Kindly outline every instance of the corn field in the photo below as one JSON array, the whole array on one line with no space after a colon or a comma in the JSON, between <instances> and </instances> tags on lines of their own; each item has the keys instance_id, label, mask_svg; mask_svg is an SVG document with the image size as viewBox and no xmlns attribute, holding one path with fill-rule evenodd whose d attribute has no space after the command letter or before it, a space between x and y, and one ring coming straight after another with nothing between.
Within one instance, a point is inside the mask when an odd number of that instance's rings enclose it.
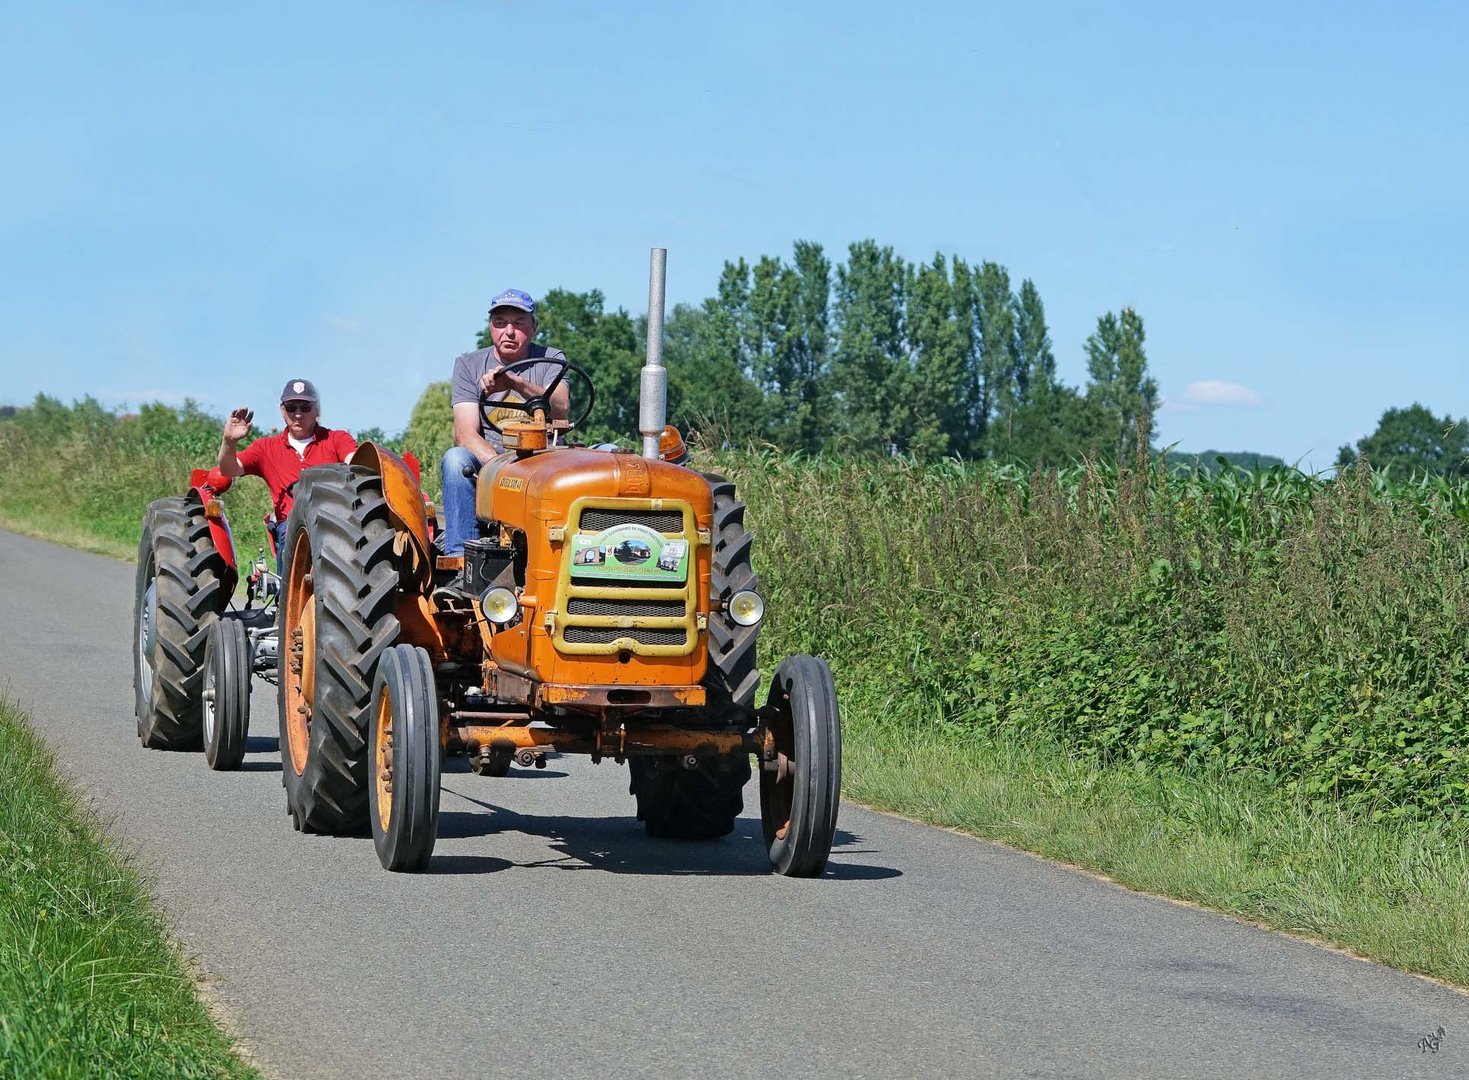
<instances>
[{"instance_id":1,"label":"corn field","mask_svg":"<svg viewBox=\"0 0 1469 1080\"><path fill-rule=\"evenodd\" d=\"M769 597L771 654L797 649L823 653L871 723L936 726L959 735L1043 738L1097 761L1253 770L1269 782L1385 817L1458 816L1469 788L1463 702L1469 688L1466 631L1469 626L1469 487L1426 478L1396 483L1363 467L1326 480L1286 469L1206 475L1174 472L1150 461L1042 472L951 462L925 467L894 460L802 460L757 453L717 461L741 485L757 531L757 563Z\"/></svg>"}]
</instances>

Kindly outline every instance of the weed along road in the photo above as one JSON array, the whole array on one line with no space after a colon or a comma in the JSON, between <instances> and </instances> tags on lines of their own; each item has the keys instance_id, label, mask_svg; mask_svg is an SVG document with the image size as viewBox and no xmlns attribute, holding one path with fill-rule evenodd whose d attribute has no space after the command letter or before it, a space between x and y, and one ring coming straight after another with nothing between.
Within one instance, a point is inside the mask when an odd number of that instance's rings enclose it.
<instances>
[{"instance_id":1,"label":"weed along road","mask_svg":"<svg viewBox=\"0 0 1469 1080\"><path fill-rule=\"evenodd\" d=\"M200 754L145 751L136 738L131 681L133 566L0 532L0 685L24 707L113 832L156 879L156 895L228 1021L268 1075L286 1078L356 1076L834 1076L1398 1077L1469 1075L1469 997L1413 977L1184 906L1136 894L1021 853L844 805L829 871L814 881L770 874L752 785L735 834L711 845L653 841L635 820L625 766L553 757L548 768L480 778L452 758L444 775L439 842L427 874L395 875L381 869L370 839L309 836L292 831L280 785L274 687L255 681L251 736L243 772L210 773ZM1444 1027L1436 1052L1419 1043Z\"/></svg>"}]
</instances>

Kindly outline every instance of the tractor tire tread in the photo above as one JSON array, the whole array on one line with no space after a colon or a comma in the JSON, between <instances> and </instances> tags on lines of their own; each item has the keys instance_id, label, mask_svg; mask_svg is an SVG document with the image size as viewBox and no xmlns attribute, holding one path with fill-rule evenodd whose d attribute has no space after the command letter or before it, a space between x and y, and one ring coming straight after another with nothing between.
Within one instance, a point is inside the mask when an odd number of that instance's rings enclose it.
<instances>
[{"instance_id":1,"label":"tractor tire tread","mask_svg":"<svg viewBox=\"0 0 1469 1080\"><path fill-rule=\"evenodd\" d=\"M696 769L685 769L673 756L635 757L629 759L631 780L630 791L637 800L637 819L643 821L649 837L682 840L714 840L729 834L743 809L743 789L752 774L748 754L736 753L702 760Z\"/></svg>"},{"instance_id":2,"label":"tractor tire tread","mask_svg":"<svg viewBox=\"0 0 1469 1080\"><path fill-rule=\"evenodd\" d=\"M722 610L724 602L736 591L758 588L758 581L751 564L753 537L744 525L745 505L738 500L735 485L718 474L702 474L710 482L714 503L714 527L710 590L712 603L716 608L709 621L710 656L704 681L711 709L717 713L739 712L753 715L760 678L756 647L759 625L748 627L738 625Z\"/></svg>"},{"instance_id":3,"label":"tractor tire tread","mask_svg":"<svg viewBox=\"0 0 1469 1080\"><path fill-rule=\"evenodd\" d=\"M348 465L326 465L303 471L288 531L288 546L304 529L311 544L313 587L317 602L315 691L307 759L299 777L290 762L282 762L289 809L299 828L308 832L353 833L366 830L368 786L366 719L376 667L382 653L398 639L395 588L399 578L381 477ZM282 716L282 747L288 746ZM281 683L285 682L283 649Z\"/></svg>"},{"instance_id":4,"label":"tractor tire tread","mask_svg":"<svg viewBox=\"0 0 1469 1080\"><path fill-rule=\"evenodd\" d=\"M135 604L141 605L149 582L147 571L151 565L157 590L153 690L150 701L143 701L138 667L142 661L135 641L135 703L140 741L149 749L198 749L202 744L202 667L208 630L227 601L223 588L228 568L222 554L214 546L202 505L195 497L177 496L155 500L146 510L140 540ZM135 606L135 630L141 615L140 607Z\"/></svg>"}]
</instances>

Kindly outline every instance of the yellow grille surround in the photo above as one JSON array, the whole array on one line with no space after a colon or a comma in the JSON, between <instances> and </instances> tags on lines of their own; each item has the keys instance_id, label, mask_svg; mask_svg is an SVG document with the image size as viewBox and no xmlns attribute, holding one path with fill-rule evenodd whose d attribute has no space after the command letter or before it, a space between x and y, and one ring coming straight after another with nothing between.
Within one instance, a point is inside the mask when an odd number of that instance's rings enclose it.
<instances>
[{"instance_id":1,"label":"yellow grille surround","mask_svg":"<svg viewBox=\"0 0 1469 1080\"><path fill-rule=\"evenodd\" d=\"M692 506L680 500L648 498L613 498L583 497L572 501L562 539L554 612L550 613L552 643L558 652L569 655L609 655L625 651L640 656L669 657L688 656L697 648L700 619L697 614L699 575L699 545L708 541L698 531ZM591 509L605 512L632 511L679 511L683 524L680 532L658 532L668 539L684 539L688 544L687 573L683 582L673 587L572 582L572 538L580 529L583 511ZM630 609L650 601L681 601L683 614L653 615L632 613L570 614L573 600L585 600L604 610L624 605ZM567 640L567 631L574 637L593 637L601 640ZM682 641L669 642L681 631Z\"/></svg>"}]
</instances>

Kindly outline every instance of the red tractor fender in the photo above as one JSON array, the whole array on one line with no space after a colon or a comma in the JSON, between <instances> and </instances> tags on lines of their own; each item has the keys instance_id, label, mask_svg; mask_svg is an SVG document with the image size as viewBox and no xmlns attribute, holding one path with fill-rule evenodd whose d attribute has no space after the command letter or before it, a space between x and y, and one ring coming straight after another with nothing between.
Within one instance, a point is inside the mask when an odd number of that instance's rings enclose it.
<instances>
[{"instance_id":1,"label":"red tractor fender","mask_svg":"<svg viewBox=\"0 0 1469 1080\"><path fill-rule=\"evenodd\" d=\"M212 542L225 561L230 572L230 579L226 593L232 593L238 573L231 529L218 496L228 489L233 480L215 469L192 469L189 482L190 486L189 495L199 500L209 526Z\"/></svg>"}]
</instances>

